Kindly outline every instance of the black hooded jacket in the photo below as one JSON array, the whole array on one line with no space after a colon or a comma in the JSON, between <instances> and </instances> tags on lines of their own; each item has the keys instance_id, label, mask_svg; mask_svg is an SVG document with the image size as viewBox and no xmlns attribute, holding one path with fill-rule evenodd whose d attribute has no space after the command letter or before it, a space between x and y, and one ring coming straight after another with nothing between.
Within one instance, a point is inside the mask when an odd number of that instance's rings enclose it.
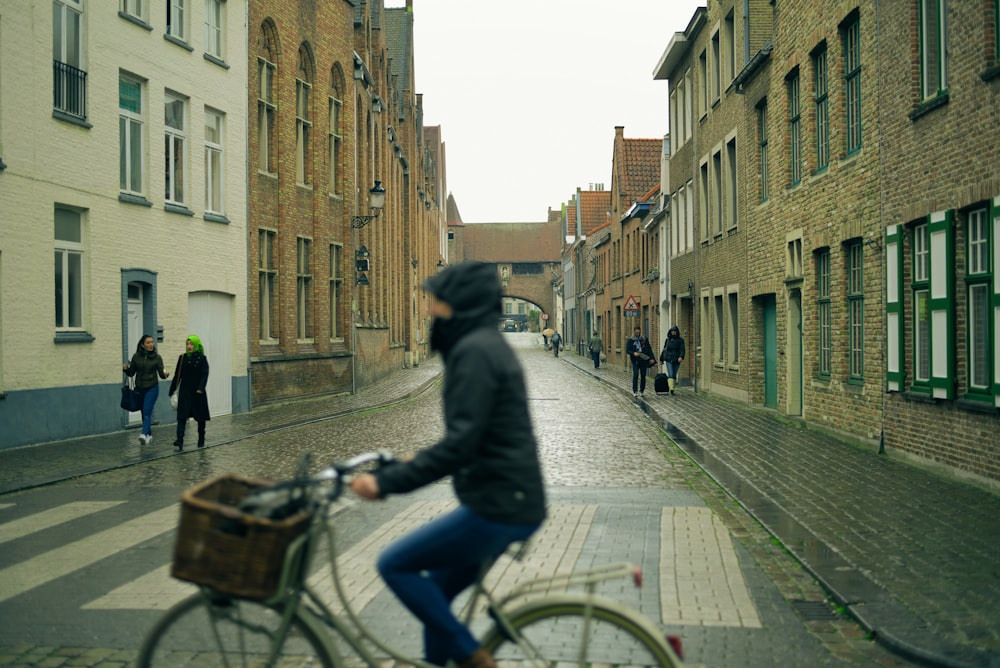
<instances>
[{"instance_id":1,"label":"black hooded jacket","mask_svg":"<svg viewBox=\"0 0 1000 668\"><path fill-rule=\"evenodd\" d=\"M492 264L466 263L447 268L427 281L424 288L454 309L453 318L435 321L431 345L442 352L445 364L444 407L446 433L442 440L417 454L411 461L387 466L375 472L382 495L406 493L450 475L460 503L486 519L507 524L539 524L545 517L545 492L528 406L523 371L514 353L497 328L502 292Z\"/></svg>"}]
</instances>

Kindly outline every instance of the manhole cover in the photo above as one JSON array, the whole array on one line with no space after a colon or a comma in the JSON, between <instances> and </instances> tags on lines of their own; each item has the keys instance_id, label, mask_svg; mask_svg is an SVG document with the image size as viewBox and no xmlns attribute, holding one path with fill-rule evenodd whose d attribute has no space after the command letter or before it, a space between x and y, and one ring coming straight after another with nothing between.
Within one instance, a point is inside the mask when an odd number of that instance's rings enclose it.
<instances>
[{"instance_id":1,"label":"manhole cover","mask_svg":"<svg viewBox=\"0 0 1000 668\"><path fill-rule=\"evenodd\" d=\"M805 621L833 621L839 619L836 613L826 601L790 600L792 606Z\"/></svg>"}]
</instances>

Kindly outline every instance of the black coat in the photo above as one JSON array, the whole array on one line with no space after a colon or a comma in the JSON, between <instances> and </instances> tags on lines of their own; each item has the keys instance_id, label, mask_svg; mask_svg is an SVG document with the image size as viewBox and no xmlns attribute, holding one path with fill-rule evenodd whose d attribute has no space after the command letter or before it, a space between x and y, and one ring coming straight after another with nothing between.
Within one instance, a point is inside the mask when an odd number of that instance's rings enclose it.
<instances>
[{"instance_id":1,"label":"black coat","mask_svg":"<svg viewBox=\"0 0 1000 668\"><path fill-rule=\"evenodd\" d=\"M665 340L663 348L660 355L660 360L664 362L677 363L679 359L685 357L685 347L684 340L678 336L676 337L669 337Z\"/></svg>"},{"instance_id":2,"label":"black coat","mask_svg":"<svg viewBox=\"0 0 1000 668\"><path fill-rule=\"evenodd\" d=\"M169 396L178 393L178 401L177 412L178 420L194 419L198 422L210 421L210 413L207 399L206 386L209 374L209 366L207 358L201 352L194 352L190 355L181 354L178 359L170 389Z\"/></svg>"}]
</instances>

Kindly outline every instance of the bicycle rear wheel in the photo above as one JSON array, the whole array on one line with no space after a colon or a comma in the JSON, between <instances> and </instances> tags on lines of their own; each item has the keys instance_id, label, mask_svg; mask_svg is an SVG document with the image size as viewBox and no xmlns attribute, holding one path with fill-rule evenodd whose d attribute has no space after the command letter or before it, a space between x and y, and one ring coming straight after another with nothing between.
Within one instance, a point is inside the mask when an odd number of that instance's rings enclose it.
<instances>
[{"instance_id":1,"label":"bicycle rear wheel","mask_svg":"<svg viewBox=\"0 0 1000 668\"><path fill-rule=\"evenodd\" d=\"M483 645L501 665L528 666L577 666L679 668L682 664L661 631L639 614L610 601L569 597L543 599L527 604L506 615L515 632L511 638L497 623L483 640Z\"/></svg>"},{"instance_id":2,"label":"bicycle rear wheel","mask_svg":"<svg viewBox=\"0 0 1000 668\"><path fill-rule=\"evenodd\" d=\"M156 624L144 640L137 664L138 668L190 666L227 666L231 667L268 666L294 667L301 666L333 668L334 663L315 625L300 612L296 612L284 641L275 647L282 616L279 610L256 602L209 595L199 592L172 607Z\"/></svg>"}]
</instances>

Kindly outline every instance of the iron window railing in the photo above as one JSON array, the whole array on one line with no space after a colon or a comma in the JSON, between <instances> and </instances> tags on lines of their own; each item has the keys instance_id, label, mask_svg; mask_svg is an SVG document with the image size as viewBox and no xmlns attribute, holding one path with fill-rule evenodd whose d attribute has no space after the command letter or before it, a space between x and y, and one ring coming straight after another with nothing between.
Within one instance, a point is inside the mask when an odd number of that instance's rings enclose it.
<instances>
[{"instance_id":1,"label":"iron window railing","mask_svg":"<svg viewBox=\"0 0 1000 668\"><path fill-rule=\"evenodd\" d=\"M86 119L87 115L86 101L87 97L87 72L78 69L68 64L53 60L54 88L54 109L63 113L82 119Z\"/></svg>"}]
</instances>

